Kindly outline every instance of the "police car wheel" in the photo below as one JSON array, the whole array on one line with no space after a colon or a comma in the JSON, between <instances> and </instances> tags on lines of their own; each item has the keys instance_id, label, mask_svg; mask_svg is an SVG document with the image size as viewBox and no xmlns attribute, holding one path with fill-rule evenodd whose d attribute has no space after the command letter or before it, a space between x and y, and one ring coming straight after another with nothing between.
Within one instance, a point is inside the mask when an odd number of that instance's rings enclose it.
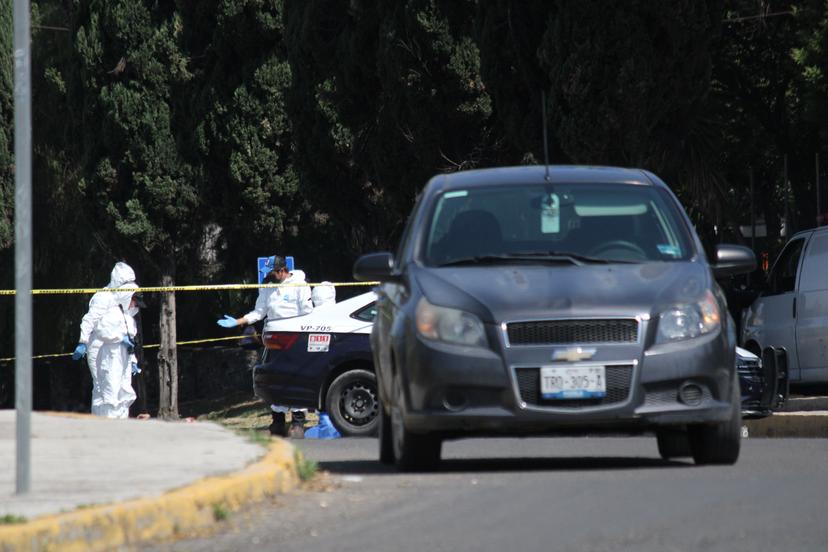
<instances>
[{"instance_id":1,"label":"police car wheel","mask_svg":"<svg viewBox=\"0 0 828 552\"><path fill-rule=\"evenodd\" d=\"M379 421L379 401L375 376L371 371L360 369L354 369L339 375L332 383L328 390L326 398L326 408L332 422L341 434L347 436L371 436L377 432Z\"/></svg>"}]
</instances>

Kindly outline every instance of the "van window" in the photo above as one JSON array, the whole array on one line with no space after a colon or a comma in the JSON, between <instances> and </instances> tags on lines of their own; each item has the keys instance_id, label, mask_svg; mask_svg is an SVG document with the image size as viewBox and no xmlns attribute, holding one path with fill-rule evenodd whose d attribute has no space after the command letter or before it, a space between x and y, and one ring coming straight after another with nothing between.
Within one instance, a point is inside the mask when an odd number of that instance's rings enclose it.
<instances>
[{"instance_id":1,"label":"van window","mask_svg":"<svg viewBox=\"0 0 828 552\"><path fill-rule=\"evenodd\" d=\"M767 295L775 295L794 291L798 266L804 242L804 238L800 238L788 243L780 254L770 273L768 290Z\"/></svg>"},{"instance_id":2,"label":"van window","mask_svg":"<svg viewBox=\"0 0 828 552\"><path fill-rule=\"evenodd\" d=\"M802 267L802 275L800 283L800 291L815 291L828 289L828 232L823 232L812 237L806 250L806 255Z\"/></svg>"}]
</instances>

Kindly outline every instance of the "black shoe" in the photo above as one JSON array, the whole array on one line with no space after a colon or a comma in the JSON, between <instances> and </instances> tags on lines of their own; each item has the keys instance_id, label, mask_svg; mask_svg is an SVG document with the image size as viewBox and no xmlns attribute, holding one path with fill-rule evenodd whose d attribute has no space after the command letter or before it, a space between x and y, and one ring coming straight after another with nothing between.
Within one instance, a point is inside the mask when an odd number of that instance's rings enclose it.
<instances>
[{"instance_id":1,"label":"black shoe","mask_svg":"<svg viewBox=\"0 0 828 552\"><path fill-rule=\"evenodd\" d=\"M272 412L272 422L269 428L270 433L277 436L286 437L288 436L288 428L285 413L279 412Z\"/></svg>"},{"instance_id":2,"label":"black shoe","mask_svg":"<svg viewBox=\"0 0 828 552\"><path fill-rule=\"evenodd\" d=\"M288 430L288 437L295 439L304 439L304 431L305 413L300 411L294 411L292 413L290 426Z\"/></svg>"}]
</instances>

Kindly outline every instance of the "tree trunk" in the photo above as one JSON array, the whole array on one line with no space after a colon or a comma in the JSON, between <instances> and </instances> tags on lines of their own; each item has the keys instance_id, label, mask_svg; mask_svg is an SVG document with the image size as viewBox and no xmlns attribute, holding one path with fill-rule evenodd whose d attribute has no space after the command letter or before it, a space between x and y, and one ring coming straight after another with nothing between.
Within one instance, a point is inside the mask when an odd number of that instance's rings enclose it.
<instances>
[{"instance_id":1,"label":"tree trunk","mask_svg":"<svg viewBox=\"0 0 828 552\"><path fill-rule=\"evenodd\" d=\"M174 420L179 418L178 405L178 383L176 318L175 297L174 292L162 292L161 297L160 319L159 323L160 333L160 347L158 355L159 381L159 402L158 417L162 419ZM166 270L161 279L162 286L173 286L175 280L171 270Z\"/></svg>"}]
</instances>

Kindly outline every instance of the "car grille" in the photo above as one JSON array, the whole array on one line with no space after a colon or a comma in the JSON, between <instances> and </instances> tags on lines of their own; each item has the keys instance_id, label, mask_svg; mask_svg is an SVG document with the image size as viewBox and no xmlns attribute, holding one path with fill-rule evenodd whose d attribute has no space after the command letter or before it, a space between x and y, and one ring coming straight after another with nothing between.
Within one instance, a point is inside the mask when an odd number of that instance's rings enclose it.
<instances>
[{"instance_id":1,"label":"car grille","mask_svg":"<svg viewBox=\"0 0 828 552\"><path fill-rule=\"evenodd\" d=\"M540 392L540 369L535 367L529 368L516 368L516 375L521 399L529 405L562 408L577 408L591 406L599 406L622 402L627 399L630 391L633 368L633 365L610 365L605 367L606 373L606 396L599 398L575 399L542 399Z\"/></svg>"},{"instance_id":2,"label":"car grille","mask_svg":"<svg viewBox=\"0 0 828 552\"><path fill-rule=\"evenodd\" d=\"M638 339L638 321L634 319L578 319L576 320L555 320L541 321L515 322L507 324L507 334L510 345L537 345L587 343L635 343Z\"/></svg>"}]
</instances>

